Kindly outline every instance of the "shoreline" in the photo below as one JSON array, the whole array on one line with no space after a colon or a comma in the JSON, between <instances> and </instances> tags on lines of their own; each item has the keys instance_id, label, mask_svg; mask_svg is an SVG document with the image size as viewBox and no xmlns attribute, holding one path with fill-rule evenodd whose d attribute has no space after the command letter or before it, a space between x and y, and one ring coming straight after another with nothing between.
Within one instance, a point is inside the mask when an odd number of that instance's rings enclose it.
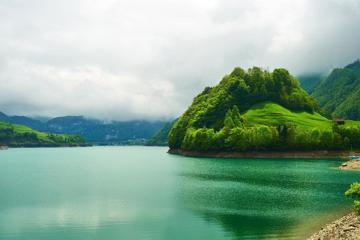
<instances>
[{"instance_id":1,"label":"shoreline","mask_svg":"<svg viewBox=\"0 0 360 240\"><path fill-rule=\"evenodd\" d=\"M306 158L314 158L318 159L325 158L338 159L347 154L343 151L314 151L300 152L296 151L288 152L262 152L240 153L216 152L207 152L189 151L178 149L169 149L168 153L190 157L199 157L222 158ZM311 234L306 240L358 240L360 236L360 217L352 211L329 223L325 223L319 230ZM360 171L360 158L344 161L338 168L339 170L354 171Z\"/></svg>"},{"instance_id":2,"label":"shoreline","mask_svg":"<svg viewBox=\"0 0 360 240\"><path fill-rule=\"evenodd\" d=\"M339 165L339 169L343 170L347 170L360 171L360 158L355 159L344 162L340 167Z\"/></svg>"},{"instance_id":3,"label":"shoreline","mask_svg":"<svg viewBox=\"0 0 360 240\"><path fill-rule=\"evenodd\" d=\"M169 149L168 152L170 154L180 155L188 157L199 157L222 158L306 158L312 159L314 158L319 159L323 158L334 159L338 159L347 154L343 151L299 151L277 152L248 152L244 153L238 152L209 152L191 151L179 149Z\"/></svg>"},{"instance_id":4,"label":"shoreline","mask_svg":"<svg viewBox=\"0 0 360 240\"><path fill-rule=\"evenodd\" d=\"M355 240L359 239L360 233L360 217L353 211L331 222L326 224L318 231L312 234L307 240ZM352 171L360 171L360 158L344 162L343 164L337 168L341 170Z\"/></svg>"},{"instance_id":5,"label":"shoreline","mask_svg":"<svg viewBox=\"0 0 360 240\"><path fill-rule=\"evenodd\" d=\"M325 225L317 232L311 235L307 240L357 240L360 235L360 218L353 211Z\"/></svg>"}]
</instances>

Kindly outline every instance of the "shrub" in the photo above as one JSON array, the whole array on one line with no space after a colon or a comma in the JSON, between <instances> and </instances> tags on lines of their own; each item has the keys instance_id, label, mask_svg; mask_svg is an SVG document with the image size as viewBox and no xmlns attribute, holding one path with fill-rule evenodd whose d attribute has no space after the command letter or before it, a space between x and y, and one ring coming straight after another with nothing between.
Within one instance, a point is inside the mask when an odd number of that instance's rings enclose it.
<instances>
[{"instance_id":1,"label":"shrub","mask_svg":"<svg viewBox=\"0 0 360 240\"><path fill-rule=\"evenodd\" d=\"M356 183L351 184L350 188L345 192L345 196L350 197L353 199L354 199L354 209L358 215L359 213L360 215L360 183L358 182L354 182Z\"/></svg>"}]
</instances>

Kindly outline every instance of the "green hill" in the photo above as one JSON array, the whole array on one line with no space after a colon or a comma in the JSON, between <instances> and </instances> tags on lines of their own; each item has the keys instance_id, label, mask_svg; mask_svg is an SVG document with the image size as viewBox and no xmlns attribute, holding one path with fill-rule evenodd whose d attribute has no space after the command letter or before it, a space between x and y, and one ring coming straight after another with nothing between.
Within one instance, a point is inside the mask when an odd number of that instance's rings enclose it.
<instances>
[{"instance_id":1,"label":"green hill","mask_svg":"<svg viewBox=\"0 0 360 240\"><path fill-rule=\"evenodd\" d=\"M236 67L231 74L225 76L217 86L207 88L195 98L192 104L173 126L169 135L169 148L174 149L180 149L198 151L262 151L285 150L327 150L332 149L337 150L360 146L360 123L348 121L343 125L338 125L325 117L315 100L300 87L299 82L284 69L276 69L270 72L255 67L246 71Z\"/></svg>"},{"instance_id":2,"label":"green hill","mask_svg":"<svg viewBox=\"0 0 360 240\"><path fill-rule=\"evenodd\" d=\"M0 122L0 145L6 145L12 147L30 147L53 146L81 146L85 145L85 141L79 136L59 134L53 134L36 131L28 127L21 125L12 124L4 122Z\"/></svg>"},{"instance_id":3,"label":"green hill","mask_svg":"<svg viewBox=\"0 0 360 240\"><path fill-rule=\"evenodd\" d=\"M343 68L334 69L328 77L322 81L320 83L313 91L312 96L317 99L320 105L323 109L334 117L339 117L356 120L360 120L360 60L358 60L351 64L350 64Z\"/></svg>"},{"instance_id":4,"label":"green hill","mask_svg":"<svg viewBox=\"0 0 360 240\"><path fill-rule=\"evenodd\" d=\"M269 102L266 102L255 105L251 108L243 115L247 122L249 126L264 125L269 125L274 126L288 124L292 124L297 126L297 127L305 130L311 128L327 129L331 129L332 125L332 121L317 113L299 112L294 112L287 109L277 104Z\"/></svg>"}]
</instances>

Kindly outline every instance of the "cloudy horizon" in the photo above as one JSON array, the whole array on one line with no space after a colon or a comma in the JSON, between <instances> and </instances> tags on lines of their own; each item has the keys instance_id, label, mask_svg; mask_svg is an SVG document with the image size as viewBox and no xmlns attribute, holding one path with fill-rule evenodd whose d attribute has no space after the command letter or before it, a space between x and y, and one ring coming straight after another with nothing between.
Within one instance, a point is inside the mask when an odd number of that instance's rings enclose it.
<instances>
[{"instance_id":1,"label":"cloudy horizon","mask_svg":"<svg viewBox=\"0 0 360 240\"><path fill-rule=\"evenodd\" d=\"M232 0L154 0L150 1L128 0L106 0L99 2L80 0L47 1L43 0L0 0L0 111L11 115L48 116L80 115L100 119L124 120L143 119L169 119L179 116L191 102L194 96L207 86L213 86L236 66L247 68L256 65L270 70L278 67L285 67L294 75L317 73L328 73L331 69L347 65L360 57L360 31L355 31L360 20L360 1L354 0L277 0L273 1L249 0L240 1Z\"/></svg>"}]
</instances>

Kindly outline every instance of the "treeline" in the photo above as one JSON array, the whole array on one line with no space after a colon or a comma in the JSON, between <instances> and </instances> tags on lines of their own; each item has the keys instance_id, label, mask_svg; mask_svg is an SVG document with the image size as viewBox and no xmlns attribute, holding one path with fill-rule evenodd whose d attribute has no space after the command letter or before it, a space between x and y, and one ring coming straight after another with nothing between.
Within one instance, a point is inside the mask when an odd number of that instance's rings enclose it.
<instances>
[{"instance_id":1,"label":"treeline","mask_svg":"<svg viewBox=\"0 0 360 240\"><path fill-rule=\"evenodd\" d=\"M35 132L22 132L16 131L16 129L10 125L8 127L0 128L0 145L5 145L13 147L26 147L49 146L82 146L86 144L83 138L79 136L71 135L48 134L44 134L43 138Z\"/></svg>"},{"instance_id":2,"label":"treeline","mask_svg":"<svg viewBox=\"0 0 360 240\"><path fill-rule=\"evenodd\" d=\"M263 125L253 126L248 126L244 119L240 115L238 108L235 106L227 112L224 122L224 127L218 131L205 127L196 129L192 128L187 129L185 136L181 144L181 149L187 150L206 151L235 151L239 152L252 151L274 151L297 150L343 150L352 148L360 148L360 127L354 126L341 126L334 124L331 129L325 129L317 128L307 129L299 128L295 125L289 124L284 124L276 126L267 126Z\"/></svg>"},{"instance_id":3,"label":"treeline","mask_svg":"<svg viewBox=\"0 0 360 240\"><path fill-rule=\"evenodd\" d=\"M202 93L195 97L192 104L185 113L181 116L172 129L169 136L169 146L172 148L180 148L186 133L191 128L197 129L202 128L210 128L217 132L225 126L223 120L228 109L235 105L239 106L241 112L246 111L254 105L259 103L268 101L276 103L293 111L305 111L311 113L316 112L321 113L321 110L315 100L304 91L300 86L298 81L285 69L276 69L272 72L267 71L257 67L253 67L246 71L238 67L233 70L231 74L225 76L216 87L207 87Z\"/></svg>"}]
</instances>

